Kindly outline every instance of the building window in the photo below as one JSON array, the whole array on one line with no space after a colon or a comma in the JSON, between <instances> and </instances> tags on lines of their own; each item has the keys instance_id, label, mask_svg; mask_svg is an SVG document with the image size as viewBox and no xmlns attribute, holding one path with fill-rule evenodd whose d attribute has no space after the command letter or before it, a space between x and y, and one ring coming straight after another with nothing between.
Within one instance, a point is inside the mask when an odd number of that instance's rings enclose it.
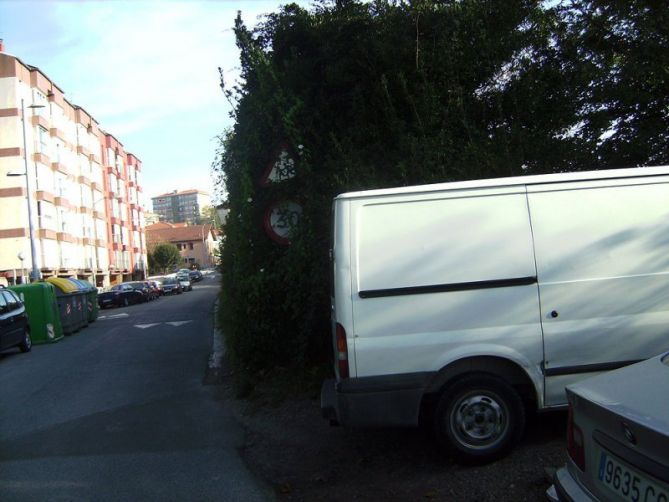
<instances>
[{"instance_id":1,"label":"building window","mask_svg":"<svg viewBox=\"0 0 669 502\"><path fill-rule=\"evenodd\" d=\"M49 149L49 135L47 130L42 127L39 127L38 130L39 141L38 148L39 153L43 154L48 155Z\"/></svg>"},{"instance_id":2,"label":"building window","mask_svg":"<svg viewBox=\"0 0 669 502\"><path fill-rule=\"evenodd\" d=\"M194 249L193 243L191 241L189 244L189 249L192 250Z\"/></svg>"}]
</instances>

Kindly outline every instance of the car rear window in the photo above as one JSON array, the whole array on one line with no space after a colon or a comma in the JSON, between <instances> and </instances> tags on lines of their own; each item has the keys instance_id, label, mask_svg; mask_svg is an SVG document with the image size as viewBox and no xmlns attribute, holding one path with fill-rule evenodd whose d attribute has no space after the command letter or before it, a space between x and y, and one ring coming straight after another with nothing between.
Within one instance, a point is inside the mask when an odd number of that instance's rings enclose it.
<instances>
[{"instance_id":1,"label":"car rear window","mask_svg":"<svg viewBox=\"0 0 669 502\"><path fill-rule=\"evenodd\" d=\"M14 310L20 307L20 301L10 290L4 290L0 292L4 297L8 306L8 310Z\"/></svg>"}]
</instances>

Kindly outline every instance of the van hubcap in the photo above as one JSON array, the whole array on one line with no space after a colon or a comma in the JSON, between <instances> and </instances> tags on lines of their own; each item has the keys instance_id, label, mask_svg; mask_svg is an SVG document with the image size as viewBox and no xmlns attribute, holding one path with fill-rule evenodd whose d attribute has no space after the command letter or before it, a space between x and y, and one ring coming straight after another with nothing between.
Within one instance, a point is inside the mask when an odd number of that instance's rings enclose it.
<instances>
[{"instance_id":1,"label":"van hubcap","mask_svg":"<svg viewBox=\"0 0 669 502\"><path fill-rule=\"evenodd\" d=\"M459 442L470 447L488 447L500 439L508 426L507 417L503 405L489 395L479 394L470 394L461 398L453 408L451 419L452 431Z\"/></svg>"}]
</instances>

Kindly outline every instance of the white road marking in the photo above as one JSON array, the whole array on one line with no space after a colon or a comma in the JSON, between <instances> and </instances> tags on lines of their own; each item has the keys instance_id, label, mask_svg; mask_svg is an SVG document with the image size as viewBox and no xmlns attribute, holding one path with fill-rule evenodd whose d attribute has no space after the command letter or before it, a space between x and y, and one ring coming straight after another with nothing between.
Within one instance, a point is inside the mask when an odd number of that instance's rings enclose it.
<instances>
[{"instance_id":1,"label":"white road marking","mask_svg":"<svg viewBox=\"0 0 669 502\"><path fill-rule=\"evenodd\" d=\"M107 320L119 318L127 317L130 315L126 313L121 313L119 314L115 314L107 316L106 315L98 316L97 319L100 320Z\"/></svg>"},{"instance_id":2,"label":"white road marking","mask_svg":"<svg viewBox=\"0 0 669 502\"><path fill-rule=\"evenodd\" d=\"M165 323L176 327L192 322L191 320L185 320L187 321L183 321L167 322Z\"/></svg>"},{"instance_id":3,"label":"white road marking","mask_svg":"<svg viewBox=\"0 0 669 502\"><path fill-rule=\"evenodd\" d=\"M162 324L167 324L176 327L193 322L192 320L187 320L183 321L161 322L134 325L134 327L141 329L145 329L153 327Z\"/></svg>"}]
</instances>

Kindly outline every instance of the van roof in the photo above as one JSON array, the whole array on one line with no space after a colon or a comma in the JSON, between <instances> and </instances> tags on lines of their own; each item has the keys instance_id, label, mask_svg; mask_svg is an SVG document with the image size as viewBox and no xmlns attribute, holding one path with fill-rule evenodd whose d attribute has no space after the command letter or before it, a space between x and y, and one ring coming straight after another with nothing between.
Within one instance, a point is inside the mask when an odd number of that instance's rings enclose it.
<instances>
[{"instance_id":1,"label":"van roof","mask_svg":"<svg viewBox=\"0 0 669 502\"><path fill-rule=\"evenodd\" d=\"M402 187L385 189L379 189L344 193L337 196L334 200L405 194L413 194L452 190L505 187L523 185L544 184L564 182L627 178L632 177L669 175L669 166L655 166L653 167L643 167L589 171L567 172L548 174L474 180Z\"/></svg>"}]
</instances>

